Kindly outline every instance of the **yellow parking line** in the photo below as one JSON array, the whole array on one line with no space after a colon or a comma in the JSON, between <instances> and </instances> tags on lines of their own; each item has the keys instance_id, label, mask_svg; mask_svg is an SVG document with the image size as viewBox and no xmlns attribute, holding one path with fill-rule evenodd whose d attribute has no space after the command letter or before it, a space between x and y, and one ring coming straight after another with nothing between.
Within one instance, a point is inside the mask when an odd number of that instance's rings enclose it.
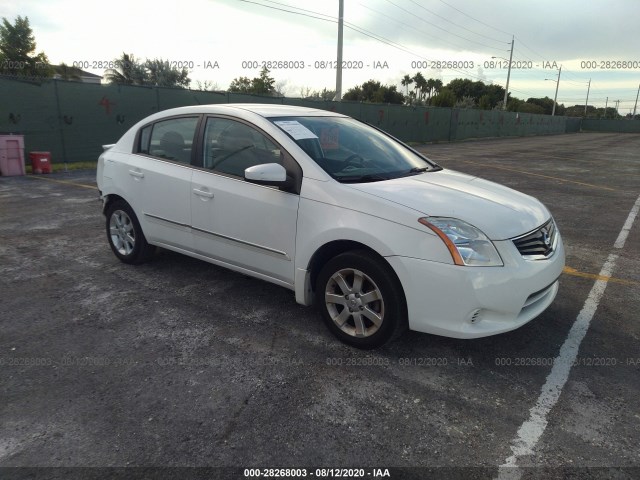
<instances>
[{"instance_id":1,"label":"yellow parking line","mask_svg":"<svg viewBox=\"0 0 640 480\"><path fill-rule=\"evenodd\" d=\"M38 176L36 176L28 175L27 178L42 180L48 181L51 182L65 184L85 188L97 190L97 186L93 186L64 180L59 180Z\"/></svg>"},{"instance_id":2,"label":"yellow parking line","mask_svg":"<svg viewBox=\"0 0 640 480\"><path fill-rule=\"evenodd\" d=\"M575 269L568 266L564 266L563 273L574 276L596 280L601 280L606 282L610 282L623 284L630 285L640 285L640 282L630 280L620 279L612 277L594 274L580 272Z\"/></svg>"}]
</instances>

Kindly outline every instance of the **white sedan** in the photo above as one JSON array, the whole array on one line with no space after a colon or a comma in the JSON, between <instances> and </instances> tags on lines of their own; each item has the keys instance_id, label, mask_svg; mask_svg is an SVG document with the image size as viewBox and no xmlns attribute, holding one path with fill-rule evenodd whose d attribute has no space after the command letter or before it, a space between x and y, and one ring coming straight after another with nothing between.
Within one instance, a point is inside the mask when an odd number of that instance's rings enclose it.
<instances>
[{"instance_id":1,"label":"white sedan","mask_svg":"<svg viewBox=\"0 0 640 480\"><path fill-rule=\"evenodd\" d=\"M98 161L97 181L104 208L107 239L115 255L123 262L135 264L151 259L157 245L292 289L299 304L316 305L329 329L342 341L360 348L374 348L401 334L406 329L459 338L482 337L516 329L544 312L558 292L558 279L565 265L562 238L548 209L535 198L480 178L447 170L382 131L344 115L321 110L279 105L236 104L183 107L159 112L135 124L115 145L107 146Z\"/></svg>"}]
</instances>

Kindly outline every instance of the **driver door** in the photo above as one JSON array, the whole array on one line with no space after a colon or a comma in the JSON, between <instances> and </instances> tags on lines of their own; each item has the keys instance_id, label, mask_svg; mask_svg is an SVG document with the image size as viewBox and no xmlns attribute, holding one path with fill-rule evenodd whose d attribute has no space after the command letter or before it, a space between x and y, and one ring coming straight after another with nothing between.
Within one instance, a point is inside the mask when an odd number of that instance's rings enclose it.
<instances>
[{"instance_id":1,"label":"driver door","mask_svg":"<svg viewBox=\"0 0 640 480\"><path fill-rule=\"evenodd\" d=\"M283 191L275 187L254 184L244 180L244 170L251 166L269 163L282 163L281 148L261 132L246 124L227 118L209 117L206 122L202 152L203 158L203 169L194 170L191 185L191 211L194 246L197 253L241 269L252 271L289 285L293 284L296 228L299 198L297 194Z\"/></svg>"}]
</instances>

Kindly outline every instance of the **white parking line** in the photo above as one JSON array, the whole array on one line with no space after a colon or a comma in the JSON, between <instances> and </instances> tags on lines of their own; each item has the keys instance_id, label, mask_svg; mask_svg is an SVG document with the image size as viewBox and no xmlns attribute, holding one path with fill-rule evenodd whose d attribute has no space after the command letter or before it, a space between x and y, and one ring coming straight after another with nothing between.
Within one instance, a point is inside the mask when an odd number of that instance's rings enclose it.
<instances>
[{"instance_id":1,"label":"white parking line","mask_svg":"<svg viewBox=\"0 0 640 480\"><path fill-rule=\"evenodd\" d=\"M516 463L519 457L532 454L547 425L547 416L558 400L563 388L567 381L571 368L577 357L580 345L587 332L588 328L606 288L608 282L604 280L596 280L557 357L543 387L536 403L530 410L530 417L520 427L510 447L512 453L499 468L498 480L520 479L522 474ZM631 228L640 210L640 197L638 197L625 222L614 244L615 250L623 248ZM599 276L609 278L612 274L618 257L618 253L610 253L600 272Z\"/></svg>"},{"instance_id":2,"label":"white parking line","mask_svg":"<svg viewBox=\"0 0 640 480\"><path fill-rule=\"evenodd\" d=\"M632 209L614 245L614 248L619 249L623 248L634 221L640 210L640 196L632 208Z\"/></svg>"}]
</instances>

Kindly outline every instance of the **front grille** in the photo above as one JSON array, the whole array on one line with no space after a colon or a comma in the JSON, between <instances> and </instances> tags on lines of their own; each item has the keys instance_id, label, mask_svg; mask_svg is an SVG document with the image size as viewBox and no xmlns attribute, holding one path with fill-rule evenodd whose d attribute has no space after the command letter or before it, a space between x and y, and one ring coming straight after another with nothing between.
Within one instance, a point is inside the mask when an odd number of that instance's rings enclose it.
<instances>
[{"instance_id":1,"label":"front grille","mask_svg":"<svg viewBox=\"0 0 640 480\"><path fill-rule=\"evenodd\" d=\"M526 259L539 259L548 258L553 252L557 230L552 218L548 222L532 232L516 238L512 239L514 244L522 256Z\"/></svg>"}]
</instances>

